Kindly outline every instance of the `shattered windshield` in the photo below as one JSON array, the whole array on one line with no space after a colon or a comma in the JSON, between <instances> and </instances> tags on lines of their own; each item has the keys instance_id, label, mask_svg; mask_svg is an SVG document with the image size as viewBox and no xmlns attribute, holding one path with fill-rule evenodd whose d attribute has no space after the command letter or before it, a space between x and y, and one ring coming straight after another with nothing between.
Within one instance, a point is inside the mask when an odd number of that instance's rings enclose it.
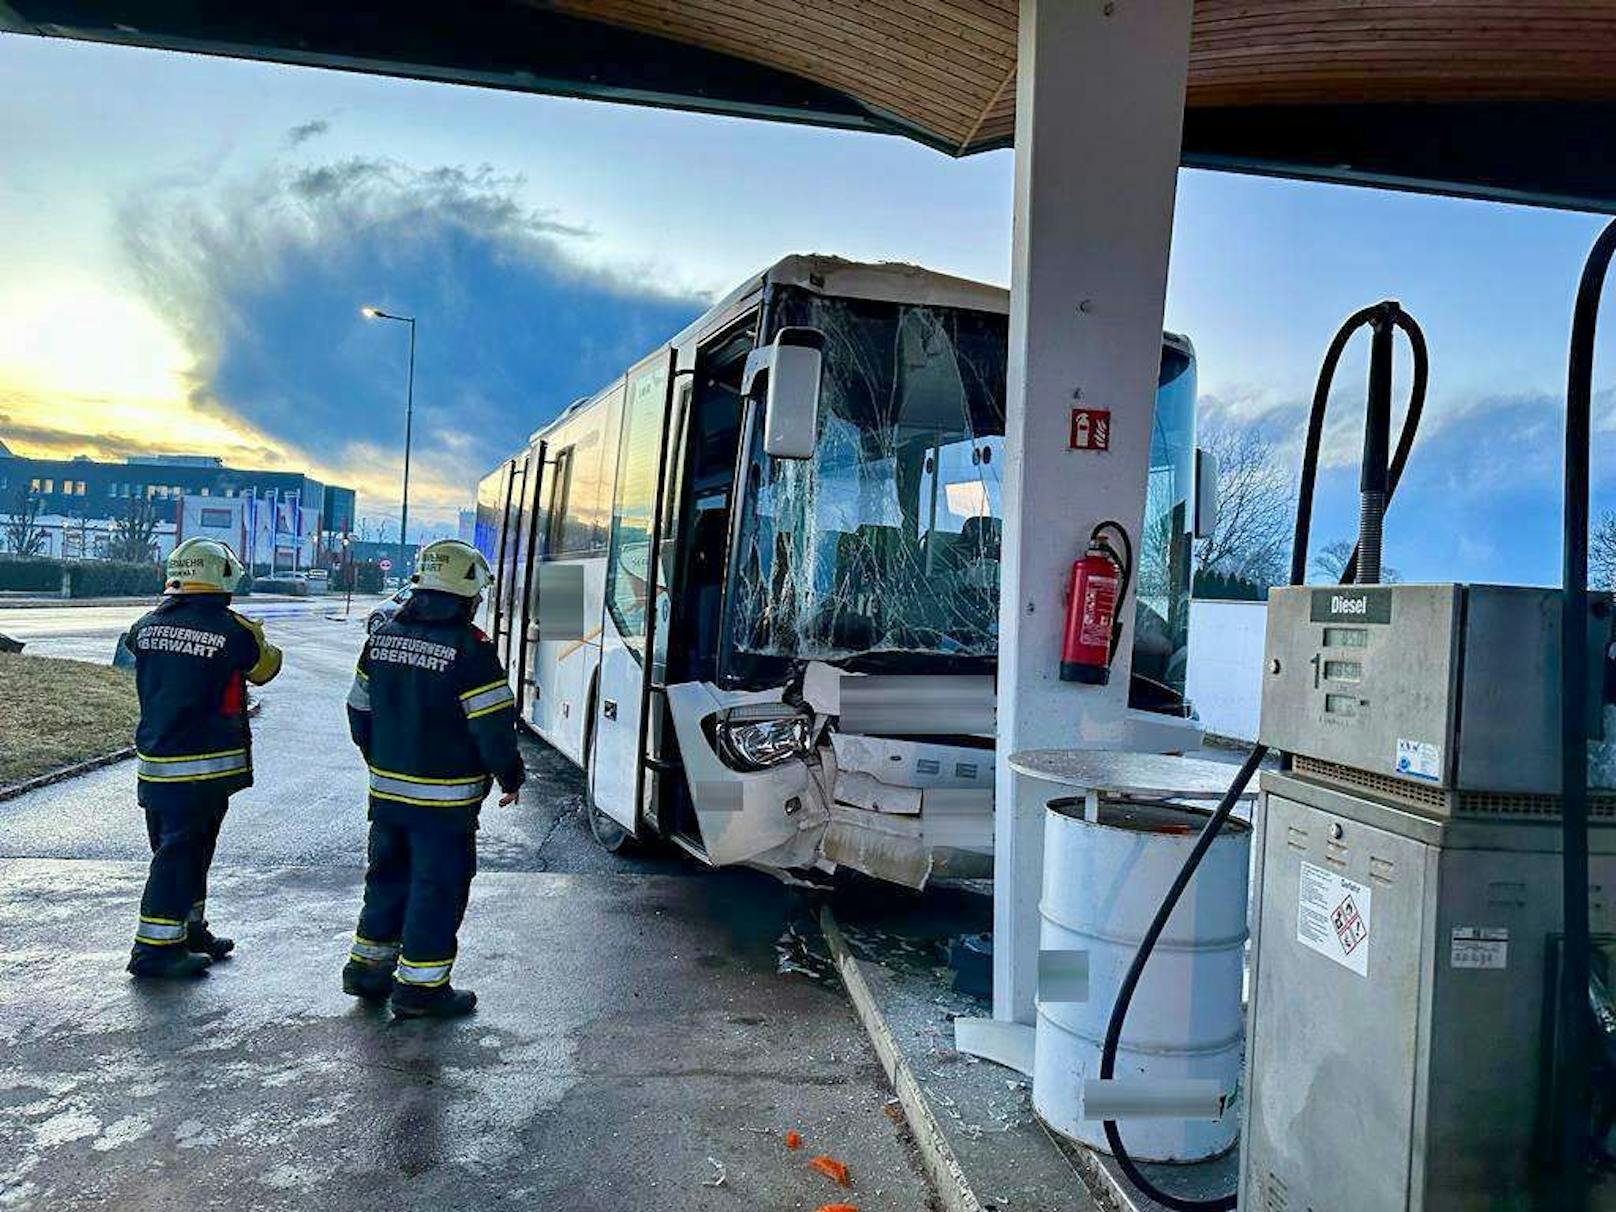
<instances>
[{"instance_id":1,"label":"shattered windshield","mask_svg":"<svg viewBox=\"0 0 1616 1212\"><path fill-rule=\"evenodd\" d=\"M755 426L736 552L731 625L732 642L740 652L803 659L832 659L862 654L917 653L990 658L996 654L1007 327L1005 316L946 308L824 297L793 289L783 291L776 323L814 326L826 334L817 450L809 460L773 460L762 455L760 426Z\"/></svg>"},{"instance_id":2,"label":"shattered windshield","mask_svg":"<svg viewBox=\"0 0 1616 1212\"><path fill-rule=\"evenodd\" d=\"M1142 535L1140 543L1130 705L1155 710L1172 710L1182 704L1187 670L1192 540L1189 508L1193 482L1196 382L1193 352L1184 337L1170 337L1164 347L1152 429Z\"/></svg>"}]
</instances>

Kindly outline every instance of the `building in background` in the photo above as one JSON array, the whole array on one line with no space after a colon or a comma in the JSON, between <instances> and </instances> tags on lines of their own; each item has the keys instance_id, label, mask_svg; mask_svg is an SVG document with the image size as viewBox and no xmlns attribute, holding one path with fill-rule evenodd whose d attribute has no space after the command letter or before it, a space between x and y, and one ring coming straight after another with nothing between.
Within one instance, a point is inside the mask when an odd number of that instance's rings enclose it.
<instances>
[{"instance_id":1,"label":"building in background","mask_svg":"<svg viewBox=\"0 0 1616 1212\"><path fill-rule=\"evenodd\" d=\"M42 542L32 554L42 558L81 559L109 559L116 544L116 524L115 519L40 513L33 524L42 536ZM177 543L175 523L171 520L157 520L150 536L152 560L163 561ZM0 507L0 554L9 550L2 530L10 515Z\"/></svg>"},{"instance_id":2,"label":"building in background","mask_svg":"<svg viewBox=\"0 0 1616 1212\"><path fill-rule=\"evenodd\" d=\"M354 564L374 563L386 558L391 565L387 572L387 577L406 579L413 574L415 557L421 540L417 539L415 543L406 547L402 554L403 568L398 567L401 556L399 545L396 541L355 540L350 541L349 550Z\"/></svg>"},{"instance_id":3,"label":"building in background","mask_svg":"<svg viewBox=\"0 0 1616 1212\"><path fill-rule=\"evenodd\" d=\"M475 546L476 536L476 509L459 509L458 516L458 530L457 537L463 542Z\"/></svg>"},{"instance_id":4,"label":"building in background","mask_svg":"<svg viewBox=\"0 0 1616 1212\"><path fill-rule=\"evenodd\" d=\"M324 484L303 473L230 468L213 456L167 455L135 456L121 463L95 461L82 456L68 460L24 458L12 454L0 443L0 520L10 517L26 496L38 499L38 527L46 532L54 553L97 559L95 533L109 534L115 522L148 501L171 544L199 533L231 531L239 536L238 554L257 571L290 570L323 564L340 554L340 536L353 530L356 501L354 489Z\"/></svg>"}]
</instances>

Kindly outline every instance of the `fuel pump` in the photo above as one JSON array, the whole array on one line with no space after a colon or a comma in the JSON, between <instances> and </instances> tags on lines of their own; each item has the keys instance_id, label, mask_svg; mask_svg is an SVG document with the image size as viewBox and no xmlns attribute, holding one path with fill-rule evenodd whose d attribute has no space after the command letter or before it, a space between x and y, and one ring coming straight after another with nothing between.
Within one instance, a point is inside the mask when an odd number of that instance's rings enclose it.
<instances>
[{"instance_id":1,"label":"fuel pump","mask_svg":"<svg viewBox=\"0 0 1616 1212\"><path fill-rule=\"evenodd\" d=\"M1566 427L1563 588L1450 584L1378 586L1382 524L1417 428L1426 382L1426 350L1417 325L1392 302L1352 316L1328 349L1314 398L1303 459L1290 587L1271 593L1260 738L1176 876L1129 967L1108 1022L1099 1075L1112 1079L1122 1027L1141 972L1198 864L1272 746L1283 754L1282 769L1264 773L1254 843L1251 969L1239 1200L1251 1207L1321 1206L1446 1209L1587 1207L1590 1169L1608 1160L1593 1132L1609 1125L1611 1072L1616 1015L1607 985L1616 967L1616 908L1589 888L1616 885L1616 784L1590 788L1590 738L1605 772L1616 759L1616 736L1602 735L1600 709L1609 709L1603 663L1588 656L1610 641L1616 601L1586 589L1592 356L1599 298L1616 246L1616 222L1595 241L1578 288L1570 346ZM1347 339L1364 323L1373 328L1358 545L1339 589L1303 588L1317 460L1330 381ZM1414 349L1414 386L1396 453L1387 461L1392 335L1401 327ZM1230 1209L1237 1194L1192 1200L1161 1191L1137 1170L1111 1120L1103 1128L1124 1173L1137 1188L1173 1210Z\"/></svg>"},{"instance_id":2,"label":"fuel pump","mask_svg":"<svg viewBox=\"0 0 1616 1212\"><path fill-rule=\"evenodd\" d=\"M1393 300L1361 309L1341 325L1327 350L1313 397L1304 449L1293 540L1290 584L1299 586L1305 582L1313 498L1326 411L1337 366L1350 339L1363 327L1373 332L1361 488L1360 538L1342 577L1344 583L1366 582L1366 573L1378 581L1383 517L1405 468L1421 418L1428 380L1428 351L1420 325ZM1258 744L1247 757L1168 890L1123 979L1108 1022L1101 1058L1100 1079L1113 1080L1123 1026L1143 969L1191 878L1267 755L1268 747ZM1102 1126L1114 1156L1133 1186L1175 1212L1223 1212L1237 1205L1236 1193L1210 1199L1184 1198L1162 1190L1143 1175L1129 1155L1116 1121L1107 1119ZM1409 400L1395 453L1387 460L1390 420L1391 364L1394 334L1401 328L1411 346L1413 373Z\"/></svg>"}]
</instances>

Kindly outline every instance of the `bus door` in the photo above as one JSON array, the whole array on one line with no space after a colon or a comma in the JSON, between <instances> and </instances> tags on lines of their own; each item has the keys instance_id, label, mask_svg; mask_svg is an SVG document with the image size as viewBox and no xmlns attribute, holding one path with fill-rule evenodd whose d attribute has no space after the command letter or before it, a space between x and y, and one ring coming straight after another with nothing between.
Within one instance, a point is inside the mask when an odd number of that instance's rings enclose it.
<instances>
[{"instance_id":1,"label":"bus door","mask_svg":"<svg viewBox=\"0 0 1616 1212\"><path fill-rule=\"evenodd\" d=\"M673 834L680 823L670 810L670 797L679 790L669 779L683 780L677 742L667 700L668 655L679 554L680 510L694 377L687 371L676 375L666 441L667 450L660 509L659 538L653 572L649 680L642 751L646 773L642 795L642 818L657 823L659 833Z\"/></svg>"},{"instance_id":2,"label":"bus door","mask_svg":"<svg viewBox=\"0 0 1616 1212\"><path fill-rule=\"evenodd\" d=\"M527 477L529 485L525 493L526 509L523 537L524 546L518 562L520 580L518 617L512 633L516 640L511 646L516 655L514 675L510 680L517 696L519 717L529 718L526 703L533 685L532 672L539 637L537 608L539 580L536 573L541 557L538 544L547 444L542 442L530 450Z\"/></svg>"},{"instance_id":3,"label":"bus door","mask_svg":"<svg viewBox=\"0 0 1616 1212\"><path fill-rule=\"evenodd\" d=\"M504 608L513 571L514 550L512 542L513 528L511 519L516 462L514 458L504 466L499 493L498 534L494 566L495 582L489 598L488 612L489 632L504 664L506 651L504 638L508 633L508 616Z\"/></svg>"},{"instance_id":4,"label":"bus door","mask_svg":"<svg viewBox=\"0 0 1616 1212\"><path fill-rule=\"evenodd\" d=\"M665 449L674 351L666 348L635 367L627 377L623 401L605 578L600 675L595 701L588 768L593 799L599 810L632 833L638 833L643 770L645 703L650 682L647 656L654 620L650 605L660 528L657 524L665 466Z\"/></svg>"}]
</instances>

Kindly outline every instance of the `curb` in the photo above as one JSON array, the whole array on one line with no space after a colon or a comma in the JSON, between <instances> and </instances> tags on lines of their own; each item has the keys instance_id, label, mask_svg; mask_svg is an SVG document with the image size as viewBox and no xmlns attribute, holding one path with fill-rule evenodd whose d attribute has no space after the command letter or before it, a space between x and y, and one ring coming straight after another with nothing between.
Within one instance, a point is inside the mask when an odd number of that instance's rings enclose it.
<instances>
[{"instance_id":1,"label":"curb","mask_svg":"<svg viewBox=\"0 0 1616 1212\"><path fill-rule=\"evenodd\" d=\"M135 756L137 748L131 745L74 764L56 769L18 783L0 786L0 802L5 802L41 788L79 776ZM249 703L247 714L249 718L256 717L260 712L262 699L254 699Z\"/></svg>"},{"instance_id":2,"label":"curb","mask_svg":"<svg viewBox=\"0 0 1616 1212\"><path fill-rule=\"evenodd\" d=\"M135 746L129 746L16 783L0 787L0 803L40 788L78 776L135 756Z\"/></svg>"},{"instance_id":3,"label":"curb","mask_svg":"<svg viewBox=\"0 0 1616 1212\"><path fill-rule=\"evenodd\" d=\"M946 1212L983 1212L983 1208L931 1111L906 1059L902 1054L866 982L858 960L852 954L828 904L821 909L820 924L840 978L892 1084L924 1164Z\"/></svg>"}]
</instances>

